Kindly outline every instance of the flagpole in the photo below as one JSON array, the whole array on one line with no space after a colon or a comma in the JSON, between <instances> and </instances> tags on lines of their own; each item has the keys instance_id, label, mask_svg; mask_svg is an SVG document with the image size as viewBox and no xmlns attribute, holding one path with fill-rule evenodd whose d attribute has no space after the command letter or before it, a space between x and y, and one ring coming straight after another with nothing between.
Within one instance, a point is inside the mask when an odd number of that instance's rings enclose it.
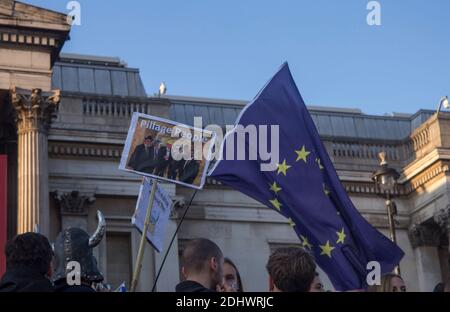
<instances>
[{"instance_id":1,"label":"flagpole","mask_svg":"<svg viewBox=\"0 0 450 312\"><path fill-rule=\"evenodd\" d=\"M144 224L143 230L141 234L141 239L139 248L136 260L135 267L133 274L130 291L135 292L139 278L142 266L142 262L145 250L146 236L150 222L151 212L154 202L155 195L157 186L157 180L152 178L152 186L150 196L149 204L147 208Z\"/></svg>"}]
</instances>

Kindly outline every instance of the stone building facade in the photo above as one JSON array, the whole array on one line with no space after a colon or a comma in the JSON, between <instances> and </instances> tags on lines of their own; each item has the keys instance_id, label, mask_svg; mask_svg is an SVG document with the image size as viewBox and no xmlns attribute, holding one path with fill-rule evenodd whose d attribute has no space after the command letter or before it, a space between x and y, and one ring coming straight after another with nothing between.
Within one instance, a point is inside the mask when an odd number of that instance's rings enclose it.
<instances>
[{"instance_id":1,"label":"stone building facade","mask_svg":"<svg viewBox=\"0 0 450 312\"><path fill-rule=\"evenodd\" d=\"M96 227L95 213L98 208L105 214L107 225L106 237L95 252L107 280L115 287L122 281L130 282L140 236L131 223L140 181L140 177L117 170L131 114L137 111L192 124L194 116L202 116L204 124L232 125L246 102L226 100L169 96L158 97L148 96L142 83L138 69L130 68L116 58L59 54L70 32L65 15L10 0L1 0L0 5L0 154L8 155L8 236L32 230L38 224L39 230L53 240L61 229L70 226L78 226L92 232ZM337 109L321 107L308 107L330 156L346 189L355 205L370 222L388 236L388 223L384 199L378 195L371 179L372 172L379 166L378 153L385 150L389 164L401 173L394 200L398 208L397 241L406 254L400 265L403 276L410 290L431 291L436 283L449 277L450 191L450 114L423 110L411 115L371 116L354 109ZM179 280L179 254L188 238L205 237L214 240L239 267L247 291L263 291L267 289L266 262L271 250L280 246L299 245L299 240L285 219L274 211L243 195L210 179L203 190L198 192L171 250L157 289L171 291ZM169 240L193 191L177 185L163 183L175 203L168 230ZM162 257L147 246L138 290L150 290Z\"/></svg>"}]
</instances>

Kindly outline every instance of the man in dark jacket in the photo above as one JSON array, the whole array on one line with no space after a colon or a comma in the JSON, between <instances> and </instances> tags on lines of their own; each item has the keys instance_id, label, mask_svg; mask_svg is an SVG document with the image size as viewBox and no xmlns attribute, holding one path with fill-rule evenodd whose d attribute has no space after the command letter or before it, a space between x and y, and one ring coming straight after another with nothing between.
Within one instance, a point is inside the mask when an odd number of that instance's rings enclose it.
<instances>
[{"instance_id":1,"label":"man in dark jacket","mask_svg":"<svg viewBox=\"0 0 450 312\"><path fill-rule=\"evenodd\" d=\"M197 160L191 159L193 160L186 160L182 166L179 172L179 180L184 183L193 184L193 183L199 172L200 162L201 161Z\"/></svg>"},{"instance_id":2,"label":"man in dark jacket","mask_svg":"<svg viewBox=\"0 0 450 312\"><path fill-rule=\"evenodd\" d=\"M152 174L155 168L156 164L155 156L155 152L154 148L155 144L154 140L152 136L147 136L144 140L143 144L138 145L133 152L127 165L130 168L134 170L147 173Z\"/></svg>"},{"instance_id":3,"label":"man in dark jacket","mask_svg":"<svg viewBox=\"0 0 450 312\"><path fill-rule=\"evenodd\" d=\"M154 174L159 176L164 177L167 166L168 167L170 160L170 147L168 146L163 146L158 140L155 146L154 154L155 158L155 169Z\"/></svg>"},{"instance_id":4,"label":"man in dark jacket","mask_svg":"<svg viewBox=\"0 0 450 312\"><path fill-rule=\"evenodd\" d=\"M175 160L172 156L171 152L169 156L168 173L168 178L174 180L176 180L178 175L181 174L183 167L185 161L183 159L179 160Z\"/></svg>"},{"instance_id":5,"label":"man in dark jacket","mask_svg":"<svg viewBox=\"0 0 450 312\"><path fill-rule=\"evenodd\" d=\"M31 232L18 235L8 242L5 248L6 261L7 269L0 282L0 292L53 292L53 286L49 279L52 271L51 266L51 262L53 255L52 249L47 238L40 234Z\"/></svg>"},{"instance_id":6,"label":"man in dark jacket","mask_svg":"<svg viewBox=\"0 0 450 312\"><path fill-rule=\"evenodd\" d=\"M180 283L176 287L176 292L214 292L223 284L223 275L224 257L219 247L213 242L207 239L200 238L191 240L186 246L183 252L182 259L182 273L186 280Z\"/></svg>"}]
</instances>

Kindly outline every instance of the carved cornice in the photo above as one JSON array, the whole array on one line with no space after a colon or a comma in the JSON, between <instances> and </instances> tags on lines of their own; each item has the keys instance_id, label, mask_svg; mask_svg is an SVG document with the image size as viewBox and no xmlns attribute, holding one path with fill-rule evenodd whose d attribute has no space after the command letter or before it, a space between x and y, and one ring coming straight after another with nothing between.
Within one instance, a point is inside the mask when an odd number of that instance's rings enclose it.
<instances>
[{"instance_id":1,"label":"carved cornice","mask_svg":"<svg viewBox=\"0 0 450 312\"><path fill-rule=\"evenodd\" d=\"M55 112L60 101L60 91L56 90L51 94L43 94L41 89L33 89L30 95L29 91L23 90L19 90L14 87L11 91L11 103L16 111L16 120L18 133L21 133L31 131L38 131L47 133L52 120L55 116Z\"/></svg>"},{"instance_id":2,"label":"carved cornice","mask_svg":"<svg viewBox=\"0 0 450 312\"><path fill-rule=\"evenodd\" d=\"M4 30L0 30L0 42L4 43L26 45L51 48L57 48L63 45L65 39L57 36L49 36L49 34L30 33L30 32L6 30L2 29Z\"/></svg>"},{"instance_id":3,"label":"carved cornice","mask_svg":"<svg viewBox=\"0 0 450 312\"><path fill-rule=\"evenodd\" d=\"M69 193L60 194L56 192L53 193L53 196L59 204L61 214L66 215L87 215L87 206L95 202L95 196L93 195L88 196L84 195L80 195L79 191L73 191Z\"/></svg>"},{"instance_id":4,"label":"carved cornice","mask_svg":"<svg viewBox=\"0 0 450 312\"><path fill-rule=\"evenodd\" d=\"M86 158L93 159L91 158L104 159L111 159L116 160L120 159L121 154L123 149L123 145L109 145L99 144L73 143L61 142L49 141L49 155L54 156L62 156L78 158Z\"/></svg>"},{"instance_id":5,"label":"carved cornice","mask_svg":"<svg viewBox=\"0 0 450 312\"><path fill-rule=\"evenodd\" d=\"M51 64L52 66L57 59L62 48L69 36L69 32L57 31L50 33L47 31L36 31L28 29L19 29L16 27L11 28L0 26L0 44L13 48L20 47L20 49L30 50L47 51L51 54Z\"/></svg>"},{"instance_id":6,"label":"carved cornice","mask_svg":"<svg viewBox=\"0 0 450 312\"><path fill-rule=\"evenodd\" d=\"M17 47L18 46L22 49L45 50L50 52L51 56L51 64L53 64L57 57L69 34L71 26L68 22L69 20L67 15L16 1L8 0L0 0L0 45Z\"/></svg>"},{"instance_id":7,"label":"carved cornice","mask_svg":"<svg viewBox=\"0 0 450 312\"><path fill-rule=\"evenodd\" d=\"M450 170L449 169L449 164L445 162L439 161L437 162L431 166L425 169L419 174L410 180L408 184L410 185L411 190L416 190L420 188L426 184L430 182L437 177L443 174L447 174Z\"/></svg>"},{"instance_id":8,"label":"carved cornice","mask_svg":"<svg viewBox=\"0 0 450 312\"><path fill-rule=\"evenodd\" d=\"M122 145L109 144L77 143L71 142L49 141L49 155L53 157L65 157L90 159L119 160L123 149ZM435 178L440 176L449 172L449 166L447 163L439 162L434 165L427 168L420 174L416 176L410 181L406 183L398 185L393 195L396 196L406 196L416 191L426 184L432 182ZM377 190L372 182L362 181L350 181L342 180L345 190L350 194L363 194L378 195ZM221 183L211 178L207 177L206 183L211 186L224 187Z\"/></svg>"}]
</instances>

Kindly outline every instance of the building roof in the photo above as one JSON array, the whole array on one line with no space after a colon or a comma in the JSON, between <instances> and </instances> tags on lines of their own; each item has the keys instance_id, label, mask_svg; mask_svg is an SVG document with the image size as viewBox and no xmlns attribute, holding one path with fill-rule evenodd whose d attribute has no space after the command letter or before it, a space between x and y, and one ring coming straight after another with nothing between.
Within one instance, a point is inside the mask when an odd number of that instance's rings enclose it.
<instances>
[{"instance_id":1,"label":"building roof","mask_svg":"<svg viewBox=\"0 0 450 312\"><path fill-rule=\"evenodd\" d=\"M55 63L53 74L53 87L61 89L62 91L109 96L138 97L147 97L138 69L130 68L118 58L71 54L61 54L59 61ZM318 106L307 106L321 136L353 139L394 140L402 140L409 136L412 131L428 119L435 112L430 110L421 110L414 114L407 114L397 113L382 116L366 115L359 109L326 107ZM184 124L193 125L193 116L202 116L203 126L214 124L222 126L234 124L241 110L249 102L245 101L167 95L163 97L171 101L170 118Z\"/></svg>"},{"instance_id":2,"label":"building roof","mask_svg":"<svg viewBox=\"0 0 450 312\"><path fill-rule=\"evenodd\" d=\"M308 106L310 113L321 136L338 137L345 137L359 139L394 140L401 140L409 136L411 132L431 116L435 112L428 110L421 110L414 114L395 114L391 116L376 116L363 114L361 110L357 109L325 107L317 106ZM222 125L233 125L240 112L247 102L243 101L229 100L222 100L192 97L166 96L171 102L170 117L179 122L193 126L193 116L202 116L203 125L213 124Z\"/></svg>"},{"instance_id":3,"label":"building roof","mask_svg":"<svg viewBox=\"0 0 450 312\"><path fill-rule=\"evenodd\" d=\"M53 70L52 83L52 87L68 92L75 92L109 96L147 97L138 69L126 67L128 66L118 58L92 56L72 54L61 54L59 59L55 64Z\"/></svg>"}]
</instances>

